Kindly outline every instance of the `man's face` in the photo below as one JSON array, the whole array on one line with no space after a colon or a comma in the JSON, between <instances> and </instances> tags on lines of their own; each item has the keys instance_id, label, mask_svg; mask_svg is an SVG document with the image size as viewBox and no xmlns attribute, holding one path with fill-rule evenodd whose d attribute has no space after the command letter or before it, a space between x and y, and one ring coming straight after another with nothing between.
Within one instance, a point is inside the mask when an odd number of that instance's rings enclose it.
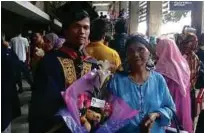
<instances>
[{"instance_id":1,"label":"man's face","mask_svg":"<svg viewBox=\"0 0 204 133\"><path fill-rule=\"evenodd\" d=\"M65 32L66 38L68 43L69 43L75 47L79 48L82 45L86 45L86 44L88 41L89 36L90 32L90 19L87 17L82 20L75 22L69 26L69 27Z\"/></svg>"},{"instance_id":2,"label":"man's face","mask_svg":"<svg viewBox=\"0 0 204 133\"><path fill-rule=\"evenodd\" d=\"M8 48L9 47L9 43L7 41L3 41L3 45Z\"/></svg>"},{"instance_id":3,"label":"man's face","mask_svg":"<svg viewBox=\"0 0 204 133\"><path fill-rule=\"evenodd\" d=\"M43 39L42 35L40 33L36 33L33 38L34 42L37 43L41 43Z\"/></svg>"}]
</instances>

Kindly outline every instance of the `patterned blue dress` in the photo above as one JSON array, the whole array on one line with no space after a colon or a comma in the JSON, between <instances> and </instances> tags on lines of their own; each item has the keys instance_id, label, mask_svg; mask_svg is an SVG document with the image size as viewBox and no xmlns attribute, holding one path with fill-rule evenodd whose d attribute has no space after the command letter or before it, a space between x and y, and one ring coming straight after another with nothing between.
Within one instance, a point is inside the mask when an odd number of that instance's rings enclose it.
<instances>
[{"instance_id":1,"label":"patterned blue dress","mask_svg":"<svg viewBox=\"0 0 204 133\"><path fill-rule=\"evenodd\" d=\"M138 110L139 114L132 119L131 119L130 123L120 130L118 133L138 133L140 132L139 127L139 125L146 115L150 114L148 113L156 112L160 113L160 118L156 120L152 128L151 129L151 133L163 133L165 132L164 127L170 124L173 113L172 112L169 108L175 110L175 105L171 96L165 80L162 75L154 71L150 71L150 74L147 80L141 85L138 84L131 79L128 75L128 74L123 73L119 73L115 74L113 78L110 82L108 89L110 89L115 95L120 97L125 101L134 109Z\"/></svg>"}]
</instances>

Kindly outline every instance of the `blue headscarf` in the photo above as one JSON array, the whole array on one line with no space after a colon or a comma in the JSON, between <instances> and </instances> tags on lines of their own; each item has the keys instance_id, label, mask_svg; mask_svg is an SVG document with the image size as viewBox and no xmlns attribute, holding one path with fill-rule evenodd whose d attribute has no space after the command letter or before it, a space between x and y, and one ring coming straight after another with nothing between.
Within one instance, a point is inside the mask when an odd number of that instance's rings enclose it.
<instances>
[{"instance_id":1,"label":"blue headscarf","mask_svg":"<svg viewBox=\"0 0 204 133\"><path fill-rule=\"evenodd\" d=\"M144 45L150 52L151 54L152 49L151 51L151 47L147 38L148 37L146 37L142 35L130 35L127 40L126 45L126 50L127 52L127 48L132 44L138 45L136 44L139 43L140 43ZM150 58L147 64L147 69L151 70L155 68L154 64L151 58ZM126 58L124 65L123 64L124 71L128 72L129 70L127 59Z\"/></svg>"},{"instance_id":2,"label":"blue headscarf","mask_svg":"<svg viewBox=\"0 0 204 133\"><path fill-rule=\"evenodd\" d=\"M142 35L130 35L127 40L126 45L126 51L128 47L130 44L135 44L140 43L144 45L145 45L146 48L150 51L151 51L150 45L148 40L147 37L146 37Z\"/></svg>"}]
</instances>

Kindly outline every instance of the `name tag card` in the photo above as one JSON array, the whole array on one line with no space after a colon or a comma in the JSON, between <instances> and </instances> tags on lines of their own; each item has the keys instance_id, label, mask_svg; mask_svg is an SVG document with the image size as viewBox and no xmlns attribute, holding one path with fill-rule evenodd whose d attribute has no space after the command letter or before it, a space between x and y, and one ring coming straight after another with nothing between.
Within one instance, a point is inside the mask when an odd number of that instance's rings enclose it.
<instances>
[{"instance_id":1,"label":"name tag card","mask_svg":"<svg viewBox=\"0 0 204 133\"><path fill-rule=\"evenodd\" d=\"M105 100L101 100L93 97L91 101L91 106L93 107L100 108L104 108L105 106Z\"/></svg>"}]
</instances>

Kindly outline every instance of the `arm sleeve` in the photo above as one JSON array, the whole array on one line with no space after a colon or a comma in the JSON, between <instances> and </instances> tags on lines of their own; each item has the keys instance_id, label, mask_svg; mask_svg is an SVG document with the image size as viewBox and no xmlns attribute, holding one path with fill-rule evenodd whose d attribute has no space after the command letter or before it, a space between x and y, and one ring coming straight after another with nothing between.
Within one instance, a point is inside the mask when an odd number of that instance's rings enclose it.
<instances>
[{"instance_id":1,"label":"arm sleeve","mask_svg":"<svg viewBox=\"0 0 204 133\"><path fill-rule=\"evenodd\" d=\"M29 52L29 43L27 39L25 37L25 44L26 52Z\"/></svg>"},{"instance_id":2,"label":"arm sleeve","mask_svg":"<svg viewBox=\"0 0 204 133\"><path fill-rule=\"evenodd\" d=\"M115 50L113 53L113 57L115 60L115 64L117 68L121 65L121 60L119 55Z\"/></svg>"},{"instance_id":3,"label":"arm sleeve","mask_svg":"<svg viewBox=\"0 0 204 133\"><path fill-rule=\"evenodd\" d=\"M113 70L114 72L118 69L119 69L121 64L121 60L120 57L116 51L114 51L112 55L114 66Z\"/></svg>"},{"instance_id":4,"label":"arm sleeve","mask_svg":"<svg viewBox=\"0 0 204 133\"><path fill-rule=\"evenodd\" d=\"M121 60L119 55L117 54L119 53L116 53L117 61L117 66L118 68L121 64Z\"/></svg>"},{"instance_id":5,"label":"arm sleeve","mask_svg":"<svg viewBox=\"0 0 204 133\"><path fill-rule=\"evenodd\" d=\"M172 110L176 111L175 105L171 95L167 86L165 79L161 76L160 80L160 84L159 86L161 87L162 93L162 101L161 108L160 108L156 111L159 112L160 116L160 119L159 117L158 121L161 126L165 126L169 125L173 116L173 114Z\"/></svg>"},{"instance_id":6,"label":"arm sleeve","mask_svg":"<svg viewBox=\"0 0 204 133\"><path fill-rule=\"evenodd\" d=\"M108 88L108 92L109 91L115 95L117 95L117 88L115 82L115 78L113 76L112 78L109 82L107 88Z\"/></svg>"},{"instance_id":7,"label":"arm sleeve","mask_svg":"<svg viewBox=\"0 0 204 133\"><path fill-rule=\"evenodd\" d=\"M9 45L13 50L13 40L12 38L9 44Z\"/></svg>"},{"instance_id":8,"label":"arm sleeve","mask_svg":"<svg viewBox=\"0 0 204 133\"><path fill-rule=\"evenodd\" d=\"M29 43L27 38L25 38L26 46L27 47L29 47Z\"/></svg>"}]
</instances>

